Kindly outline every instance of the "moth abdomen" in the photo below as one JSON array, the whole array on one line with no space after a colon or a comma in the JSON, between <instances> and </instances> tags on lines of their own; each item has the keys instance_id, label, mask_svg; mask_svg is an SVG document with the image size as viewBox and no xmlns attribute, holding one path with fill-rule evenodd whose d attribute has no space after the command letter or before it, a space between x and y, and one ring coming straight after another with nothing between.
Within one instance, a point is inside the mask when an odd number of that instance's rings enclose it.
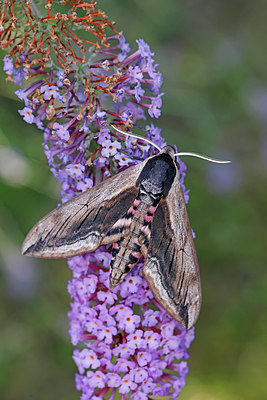
<instances>
[{"instance_id":1,"label":"moth abdomen","mask_svg":"<svg viewBox=\"0 0 267 400\"><path fill-rule=\"evenodd\" d=\"M115 244L113 244L112 255L112 260L110 272L110 282L112 288L121 282L121 281L129 271L138 261L142 255L141 251L142 249L142 243L139 242L140 235L142 232L143 227L147 226L151 221L155 208L151 208L153 201L148 194L140 197L133 202L133 206L129 210L132 214L131 223L128 234L124 236ZM148 210L150 211L148 216Z\"/></svg>"}]
</instances>

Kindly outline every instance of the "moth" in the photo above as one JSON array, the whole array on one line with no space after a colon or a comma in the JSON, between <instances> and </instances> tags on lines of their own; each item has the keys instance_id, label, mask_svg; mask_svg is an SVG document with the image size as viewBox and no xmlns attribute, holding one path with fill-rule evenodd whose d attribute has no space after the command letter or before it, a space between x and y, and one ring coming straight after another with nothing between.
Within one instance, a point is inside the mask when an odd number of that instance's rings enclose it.
<instances>
[{"instance_id":1,"label":"moth","mask_svg":"<svg viewBox=\"0 0 267 400\"><path fill-rule=\"evenodd\" d=\"M166 146L157 154L136 165L132 166L61 205L41 219L31 230L26 237L21 250L24 255L45 258L64 258L95 251L99 246L112 244L112 257L110 265L109 281L110 289L116 287L125 277L142 256L144 257L143 274L155 298L168 314L188 329L194 325L199 315L201 303L201 286L199 269L194 242L186 208L184 196L179 181L179 173L174 150L171 146Z\"/></svg>"}]
</instances>

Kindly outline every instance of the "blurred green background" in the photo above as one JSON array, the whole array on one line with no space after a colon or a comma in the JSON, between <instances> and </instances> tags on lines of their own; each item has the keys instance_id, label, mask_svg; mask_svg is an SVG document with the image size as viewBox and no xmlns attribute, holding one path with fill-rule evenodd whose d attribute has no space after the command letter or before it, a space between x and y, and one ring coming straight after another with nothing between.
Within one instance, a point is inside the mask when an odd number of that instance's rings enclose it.
<instances>
[{"instance_id":1,"label":"blurred green background","mask_svg":"<svg viewBox=\"0 0 267 400\"><path fill-rule=\"evenodd\" d=\"M142 37L150 44L164 79L164 91L162 118L153 122L160 126L169 144L176 143L180 151L194 151L232 160L232 165L220 166L192 158L184 159L188 166L186 185L191 194L188 210L191 224L197 235L196 240L203 290L203 304L201 314L196 326L196 338L190 349L189 372L186 386L179 397L184 400L267 400L267 304L266 235L267 117L267 58L266 54L267 32L267 2L263 0L252 1L194 0L101 0L97 3L115 21L117 30L123 31L132 48L136 48L135 40ZM59 199L59 187L49 170L41 146L41 131L23 122L16 110L24 107L13 94L16 86L5 82L5 74L0 71L0 275L0 400L37 400L79 399L74 387L74 374L76 369L72 360L72 347L69 342L67 315L69 299L65 286L71 275L64 261L41 261L20 256L20 247L26 233L39 218L56 206Z\"/></svg>"}]
</instances>

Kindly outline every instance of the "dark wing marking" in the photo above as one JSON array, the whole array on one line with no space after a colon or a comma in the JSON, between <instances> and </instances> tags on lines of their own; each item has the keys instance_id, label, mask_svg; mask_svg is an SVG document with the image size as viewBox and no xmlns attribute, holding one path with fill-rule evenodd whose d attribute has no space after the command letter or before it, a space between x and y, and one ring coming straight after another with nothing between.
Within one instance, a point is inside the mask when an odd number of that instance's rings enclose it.
<instances>
[{"instance_id":1,"label":"dark wing marking","mask_svg":"<svg viewBox=\"0 0 267 400\"><path fill-rule=\"evenodd\" d=\"M132 204L138 193L138 188L135 183L147 160L144 162L129 168L114 176L58 207L43 218L34 226L25 239L22 249L23 254L37 257L50 258L54 258L69 257L87 252L95 251L102 244L112 243L120 238L121 234L113 234L106 236L116 222L125 214Z\"/></svg>"},{"instance_id":2,"label":"dark wing marking","mask_svg":"<svg viewBox=\"0 0 267 400\"><path fill-rule=\"evenodd\" d=\"M133 206L131 206L127 212L122 217L118 219L108 232L102 242L102 244L114 243L119 241L123 236L127 236L128 235L130 231L130 227L132 222L133 216L134 215L132 211L133 210Z\"/></svg>"},{"instance_id":3,"label":"dark wing marking","mask_svg":"<svg viewBox=\"0 0 267 400\"><path fill-rule=\"evenodd\" d=\"M143 273L156 299L171 316L188 329L192 327L197 320L201 304L201 287L198 263L191 229L186 209L184 198L177 173L172 186L166 199L162 199L154 215L151 230L151 236L148 249L148 255L145 263L143 267Z\"/></svg>"}]
</instances>

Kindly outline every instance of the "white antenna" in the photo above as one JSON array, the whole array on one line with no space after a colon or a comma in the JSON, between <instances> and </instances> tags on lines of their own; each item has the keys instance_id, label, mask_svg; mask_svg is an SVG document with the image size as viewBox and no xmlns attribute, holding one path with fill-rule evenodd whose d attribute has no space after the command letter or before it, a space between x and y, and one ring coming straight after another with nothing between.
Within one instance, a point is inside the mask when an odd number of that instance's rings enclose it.
<instances>
[{"instance_id":1,"label":"white antenna","mask_svg":"<svg viewBox=\"0 0 267 400\"><path fill-rule=\"evenodd\" d=\"M190 152L180 152L173 155L176 156L192 156L206 160L212 162L222 164L231 163L231 161L225 160L220 160L209 157L198 153ZM152 145L160 151L162 149L150 140L141 136L136 135L128 132L125 132L120 129L116 126L112 124L110 124L113 129L124 135L132 137L143 140Z\"/></svg>"},{"instance_id":2,"label":"white antenna","mask_svg":"<svg viewBox=\"0 0 267 400\"><path fill-rule=\"evenodd\" d=\"M178 152L180 153L176 153L175 156L192 156L196 157L212 162L222 164L231 163L231 161L227 160L220 160L209 157L198 153L190 152Z\"/></svg>"},{"instance_id":3,"label":"white antenna","mask_svg":"<svg viewBox=\"0 0 267 400\"><path fill-rule=\"evenodd\" d=\"M132 137L143 140L152 145L160 151L161 151L161 148L154 143L150 140L141 136L135 135L131 133L122 131L122 130L115 126L116 125L110 124L112 128L119 132L119 133Z\"/></svg>"}]
</instances>

